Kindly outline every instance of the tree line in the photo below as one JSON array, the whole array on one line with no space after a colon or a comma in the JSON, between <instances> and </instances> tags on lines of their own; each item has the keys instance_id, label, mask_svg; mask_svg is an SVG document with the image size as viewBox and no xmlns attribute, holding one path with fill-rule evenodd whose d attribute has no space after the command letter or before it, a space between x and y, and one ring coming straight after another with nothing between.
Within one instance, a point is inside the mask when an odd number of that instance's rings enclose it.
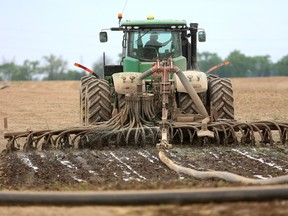
<instances>
[{"instance_id":1,"label":"tree line","mask_svg":"<svg viewBox=\"0 0 288 216\"><path fill-rule=\"evenodd\" d=\"M261 56L247 56L239 51L235 50L229 54L227 58L222 59L215 53L206 52L198 53L198 66L200 70L205 72L214 66L220 64L224 62L229 62L229 64L218 68L212 72L217 74L221 77L247 77L282 76L288 76L288 54L275 63L272 62L269 55Z\"/></svg>"},{"instance_id":2,"label":"tree line","mask_svg":"<svg viewBox=\"0 0 288 216\"><path fill-rule=\"evenodd\" d=\"M49 56L43 56L42 66L39 60L35 60L33 61L29 60L25 60L22 65L19 65L14 62L5 62L0 65L0 81L14 81L45 80L79 80L83 76L87 74L84 72L80 72L76 70L68 70L67 61L63 60L62 57L56 57L54 54Z\"/></svg>"},{"instance_id":3,"label":"tree line","mask_svg":"<svg viewBox=\"0 0 288 216\"><path fill-rule=\"evenodd\" d=\"M235 50L229 54L227 58L223 59L216 53L206 52L202 52L198 53L198 66L200 70L205 72L214 66L228 61L229 64L216 69L212 72L222 77L252 77L275 76L288 76L288 54L275 63L272 62L269 55L261 56L255 56L251 57L244 54L237 50ZM0 81L41 80L79 80L88 73L84 71L74 70L68 69L67 61L63 60L62 57L57 57L54 55L44 56L41 65L39 60L25 60L21 66L13 62L3 62L0 66ZM93 64L92 70L97 73L103 70L102 58L100 58ZM110 59L107 63L111 63Z\"/></svg>"}]
</instances>

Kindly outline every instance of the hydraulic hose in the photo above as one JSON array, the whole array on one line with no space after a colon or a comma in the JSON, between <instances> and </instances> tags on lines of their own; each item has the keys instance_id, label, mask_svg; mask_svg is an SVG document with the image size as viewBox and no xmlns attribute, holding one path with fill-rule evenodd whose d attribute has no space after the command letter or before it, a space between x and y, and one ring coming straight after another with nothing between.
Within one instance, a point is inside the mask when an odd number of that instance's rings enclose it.
<instances>
[{"instance_id":1,"label":"hydraulic hose","mask_svg":"<svg viewBox=\"0 0 288 216\"><path fill-rule=\"evenodd\" d=\"M288 175L285 175L271 178L267 179L256 179L244 177L239 175L228 172L222 171L198 171L194 169L181 166L178 165L168 158L165 154L164 150L160 149L159 152L159 157L161 161L165 164L172 170L173 170L178 173L182 173L194 177L198 179L208 179L215 178L222 179L229 182L235 182L244 184L261 185L268 185L277 184L288 183Z\"/></svg>"},{"instance_id":2,"label":"hydraulic hose","mask_svg":"<svg viewBox=\"0 0 288 216\"><path fill-rule=\"evenodd\" d=\"M194 102L200 113L204 118L209 117L209 115L203 103L197 94L196 90L194 88L190 83L183 73L178 67L176 73L176 74L179 78L181 82L191 98ZM142 80L153 74L159 68L157 63L156 65L146 71L139 76L136 81L137 85L137 92L142 92Z\"/></svg>"},{"instance_id":3,"label":"hydraulic hose","mask_svg":"<svg viewBox=\"0 0 288 216\"><path fill-rule=\"evenodd\" d=\"M153 74L157 68L153 67L144 72L138 77L136 79L137 88L137 92L140 93L142 92L142 80Z\"/></svg>"},{"instance_id":4,"label":"hydraulic hose","mask_svg":"<svg viewBox=\"0 0 288 216\"><path fill-rule=\"evenodd\" d=\"M207 117L209 117L209 115L203 103L197 94L196 90L194 88L190 83L181 70L178 70L176 73L176 74L179 78L184 87L195 104L199 111L202 116L206 118Z\"/></svg>"},{"instance_id":5,"label":"hydraulic hose","mask_svg":"<svg viewBox=\"0 0 288 216\"><path fill-rule=\"evenodd\" d=\"M282 186L266 187L260 186L262 187L249 187L227 188L198 189L192 190L163 190L159 191L155 190L149 191L118 191L96 192L80 192L75 193L71 192L33 192L35 193L27 192L0 192L0 205L23 205L21 206L28 205L71 205L75 206L92 205L148 205L171 204L181 204L204 203L208 203L212 202L216 203L225 202L254 201L270 201L274 199L288 199L288 186Z\"/></svg>"}]
</instances>

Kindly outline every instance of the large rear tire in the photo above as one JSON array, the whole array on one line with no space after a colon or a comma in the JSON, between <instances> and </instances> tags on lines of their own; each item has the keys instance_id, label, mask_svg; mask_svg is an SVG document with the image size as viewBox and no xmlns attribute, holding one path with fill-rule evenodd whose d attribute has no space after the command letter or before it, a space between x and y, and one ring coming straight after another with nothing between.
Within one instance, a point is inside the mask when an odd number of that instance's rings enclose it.
<instances>
[{"instance_id":1,"label":"large rear tire","mask_svg":"<svg viewBox=\"0 0 288 216\"><path fill-rule=\"evenodd\" d=\"M198 114L199 112L194 102L191 98L189 94L187 93L178 93L179 105L180 110L186 114ZM206 108L206 92L203 93L198 93L198 95Z\"/></svg>"},{"instance_id":2,"label":"large rear tire","mask_svg":"<svg viewBox=\"0 0 288 216\"><path fill-rule=\"evenodd\" d=\"M85 113L86 107L86 91L88 82L89 82L94 79L97 79L93 76L85 76L81 78L80 83L80 124L84 126L85 126L85 121L86 117Z\"/></svg>"},{"instance_id":3,"label":"large rear tire","mask_svg":"<svg viewBox=\"0 0 288 216\"><path fill-rule=\"evenodd\" d=\"M87 125L94 124L98 122L106 121L110 119L112 115L112 108L111 101L112 97L110 87L108 81L102 79L98 79L91 77L84 77L81 79L80 94L80 120L83 126Z\"/></svg>"},{"instance_id":4,"label":"large rear tire","mask_svg":"<svg viewBox=\"0 0 288 216\"><path fill-rule=\"evenodd\" d=\"M210 109L209 112L211 117L212 115L212 120L216 121L222 119L234 120L234 102L232 85L231 80L224 78L215 77L211 77L209 78L208 79L208 92L210 105Z\"/></svg>"}]
</instances>

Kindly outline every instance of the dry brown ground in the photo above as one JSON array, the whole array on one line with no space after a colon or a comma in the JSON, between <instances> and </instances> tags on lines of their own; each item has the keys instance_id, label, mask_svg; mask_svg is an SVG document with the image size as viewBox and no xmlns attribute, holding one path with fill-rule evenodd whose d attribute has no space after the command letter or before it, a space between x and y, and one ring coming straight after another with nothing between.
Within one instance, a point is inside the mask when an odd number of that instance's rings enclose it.
<instances>
[{"instance_id":1,"label":"dry brown ground","mask_svg":"<svg viewBox=\"0 0 288 216\"><path fill-rule=\"evenodd\" d=\"M288 121L288 77L272 77L270 78L244 78L232 79L232 82L234 91L235 107L235 111L236 119L240 121L252 121L263 120Z\"/></svg>"},{"instance_id":2,"label":"dry brown ground","mask_svg":"<svg viewBox=\"0 0 288 216\"><path fill-rule=\"evenodd\" d=\"M5 148L5 142L3 138L4 127L3 124L3 119L8 117L8 131L21 131L29 129L35 130L46 129L56 129L74 126L79 126L78 106L79 94L79 82L75 81L66 81L64 82L24 82L0 83L1 86L7 85L9 87L0 90L0 149ZM183 206L175 206L171 205L159 206L151 206L145 207L145 214L143 214L143 207L95 207L91 206L83 207L46 207L0 207L1 215L8 215L12 214L23 215L67 215L90 215L94 214L105 215L137 215L141 214L146 215L288 215L287 201L277 201L279 202L252 203L214 204L202 204ZM235 109L236 119L240 121L275 120L288 122L288 77L275 77L271 78L242 78L232 80L234 89Z\"/></svg>"}]
</instances>

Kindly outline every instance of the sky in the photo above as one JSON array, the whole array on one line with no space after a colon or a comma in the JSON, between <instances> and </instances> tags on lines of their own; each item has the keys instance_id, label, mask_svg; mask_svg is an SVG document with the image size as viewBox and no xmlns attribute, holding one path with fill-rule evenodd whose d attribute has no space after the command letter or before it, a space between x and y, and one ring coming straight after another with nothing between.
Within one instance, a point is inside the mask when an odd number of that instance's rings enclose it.
<instances>
[{"instance_id":1,"label":"sky","mask_svg":"<svg viewBox=\"0 0 288 216\"><path fill-rule=\"evenodd\" d=\"M99 61L104 51L107 57L116 61L121 50L122 33L108 31L108 43L99 43L99 32L103 29L107 29L118 26L117 13L123 12L123 20L135 20L146 19L147 15L152 15L157 19L172 19L185 20L189 23L195 22L199 23L199 27L204 28L206 32L207 42L198 44L198 52L206 51L218 54L224 60L232 51L237 50L248 56L269 55L274 63L288 54L288 16L287 12L288 0L183 0L92 0L0 0L0 64L13 61L18 64L22 64L26 60L41 60L43 56L54 55L68 61L69 68L74 69L74 61L91 68L93 63Z\"/></svg>"}]
</instances>

